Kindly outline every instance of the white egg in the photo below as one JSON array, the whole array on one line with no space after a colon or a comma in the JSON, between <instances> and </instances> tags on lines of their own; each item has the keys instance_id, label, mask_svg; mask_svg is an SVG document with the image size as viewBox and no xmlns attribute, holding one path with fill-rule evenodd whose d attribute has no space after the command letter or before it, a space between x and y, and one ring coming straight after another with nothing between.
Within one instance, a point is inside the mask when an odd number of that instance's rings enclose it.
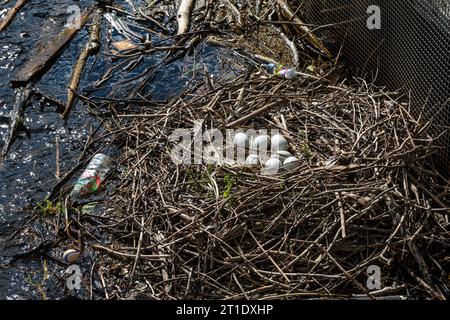
<instances>
[{"instance_id":1,"label":"white egg","mask_svg":"<svg viewBox=\"0 0 450 320\"><path fill-rule=\"evenodd\" d=\"M270 142L270 137L267 135L260 135L254 138L252 145L252 148L259 150L269 150Z\"/></svg>"},{"instance_id":2,"label":"white egg","mask_svg":"<svg viewBox=\"0 0 450 320\"><path fill-rule=\"evenodd\" d=\"M282 167L282 163L279 159L275 158L271 158L265 162L265 168L263 169L263 173L268 175L272 175L277 174L281 167Z\"/></svg>"},{"instance_id":3,"label":"white egg","mask_svg":"<svg viewBox=\"0 0 450 320\"><path fill-rule=\"evenodd\" d=\"M293 157L289 157L284 161L283 165L283 169L284 168L288 170L292 170L300 166L300 161L298 158L291 156Z\"/></svg>"},{"instance_id":4,"label":"white egg","mask_svg":"<svg viewBox=\"0 0 450 320\"><path fill-rule=\"evenodd\" d=\"M247 148L249 144L249 140L248 136L244 133L237 133L234 137L233 141L234 145L235 145L242 148L242 147Z\"/></svg>"},{"instance_id":5,"label":"white egg","mask_svg":"<svg viewBox=\"0 0 450 320\"><path fill-rule=\"evenodd\" d=\"M66 263L71 264L75 263L80 257L81 253L79 250L73 249L67 249L63 254L63 259Z\"/></svg>"},{"instance_id":6,"label":"white egg","mask_svg":"<svg viewBox=\"0 0 450 320\"><path fill-rule=\"evenodd\" d=\"M271 157L273 158L277 158L278 159L282 162L284 162L287 158L292 157L292 154L290 152L286 151L278 151L274 153L273 153Z\"/></svg>"},{"instance_id":7,"label":"white egg","mask_svg":"<svg viewBox=\"0 0 450 320\"><path fill-rule=\"evenodd\" d=\"M249 165L259 165L259 159L257 155L253 154L252 154L248 156L246 160L246 164Z\"/></svg>"},{"instance_id":8,"label":"white egg","mask_svg":"<svg viewBox=\"0 0 450 320\"><path fill-rule=\"evenodd\" d=\"M268 169L277 169L281 167L282 166L282 162L278 159L274 158L271 158L265 162L265 167Z\"/></svg>"},{"instance_id":9,"label":"white egg","mask_svg":"<svg viewBox=\"0 0 450 320\"><path fill-rule=\"evenodd\" d=\"M279 134L275 134L272 138L271 140L272 150L273 152L280 151L287 151L289 148L289 144L285 137L283 135Z\"/></svg>"}]
</instances>

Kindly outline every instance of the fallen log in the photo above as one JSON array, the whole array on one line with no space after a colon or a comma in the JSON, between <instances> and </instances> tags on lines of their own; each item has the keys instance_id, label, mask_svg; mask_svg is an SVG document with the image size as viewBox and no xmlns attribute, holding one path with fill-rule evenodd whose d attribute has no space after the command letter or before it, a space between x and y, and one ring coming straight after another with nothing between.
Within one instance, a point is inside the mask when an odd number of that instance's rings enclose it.
<instances>
[{"instance_id":1,"label":"fallen log","mask_svg":"<svg viewBox=\"0 0 450 320\"><path fill-rule=\"evenodd\" d=\"M28 1L29 0L18 0L14 6L8 11L5 17L0 23L0 32L4 31L13 21L16 15L20 10Z\"/></svg>"},{"instance_id":2,"label":"fallen log","mask_svg":"<svg viewBox=\"0 0 450 320\"><path fill-rule=\"evenodd\" d=\"M80 29L73 27L68 27L59 34L22 68L10 82L13 87L24 86L39 75L54 62L56 57L61 53L64 47L77 33ZM83 26L87 22L93 8L89 8L82 12L80 20L80 26Z\"/></svg>"},{"instance_id":3,"label":"fallen log","mask_svg":"<svg viewBox=\"0 0 450 320\"><path fill-rule=\"evenodd\" d=\"M90 31L90 36L88 42L85 47L82 51L73 69L70 83L67 90L67 101L65 109L62 115L62 119L67 119L68 116L75 103L76 99L75 93L77 89L81 79L85 65L89 56L93 55L98 52L100 45L101 18L101 9L95 15L93 19L93 24Z\"/></svg>"}]
</instances>

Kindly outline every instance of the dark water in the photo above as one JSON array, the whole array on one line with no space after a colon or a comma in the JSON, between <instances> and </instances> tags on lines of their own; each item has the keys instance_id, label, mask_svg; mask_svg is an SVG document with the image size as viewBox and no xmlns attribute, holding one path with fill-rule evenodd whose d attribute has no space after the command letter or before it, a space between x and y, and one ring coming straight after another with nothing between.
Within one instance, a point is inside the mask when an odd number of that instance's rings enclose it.
<instances>
[{"instance_id":1,"label":"dark water","mask_svg":"<svg viewBox=\"0 0 450 320\"><path fill-rule=\"evenodd\" d=\"M20 137L12 147L0 173L0 243L19 230L18 239L0 247L0 299L38 299L43 298L36 285L42 281L45 260L41 258L29 259L11 259L10 257L30 249L35 244L28 228L22 228L31 217L31 208L41 201L56 182L56 139L59 139L61 173L68 170L76 163L89 133L99 125L95 117L88 114L86 107L79 102L73 110L66 125L60 117L53 105L32 99L26 110L26 123L31 135ZM14 97L14 90L8 83L17 71L36 51L39 44L51 39L60 32L68 18L67 7L76 3L83 9L93 1L45 0L32 0L22 9L8 29L0 34L0 148L8 135L10 113L13 109ZM154 76L143 91L154 100L160 101L166 99L193 79L193 69L208 66L210 73L218 73L218 66L225 62L218 59L218 49L203 47L200 55L189 56L156 71ZM85 27L66 48L48 72L37 81L35 87L53 97L65 101L67 84L71 74L73 64L87 39L88 35ZM164 53L159 53L143 58L137 68L130 72L118 69L114 76L99 90L86 92L92 96L125 97L137 84L131 80L150 67L157 66ZM81 87L88 88L103 74L112 63L110 57L100 54L90 58L85 70ZM47 298L63 298L64 283L57 278L62 276L65 270L48 260L49 278L45 281L44 288ZM6 2L0 0L0 18L4 16L6 7L12 6L13 1ZM44 238L51 235L49 230L34 230ZM113 41L124 39L116 32L112 32ZM89 257L85 262L84 268L89 269ZM122 7L127 9L127 2L119 2ZM143 2L134 1L138 6ZM103 18L103 26L107 23ZM106 32L103 28L103 38Z\"/></svg>"},{"instance_id":2,"label":"dark water","mask_svg":"<svg viewBox=\"0 0 450 320\"><path fill-rule=\"evenodd\" d=\"M19 138L13 146L0 172L0 241L15 232L30 217L27 208L41 200L56 181L56 155L55 138L60 140L60 164L62 172L74 164L91 127L97 122L82 111L83 107L78 104L66 126L56 111L56 107L33 99L25 112L26 124L32 136ZM76 2L67 0L35 1L29 2L16 17L12 25L0 35L0 139L2 146L8 132L8 117L14 104L14 91L8 83L19 67L23 65L34 53L39 43L49 39L60 31L67 21L66 7ZM43 261L16 261L11 266L9 257L0 258L0 299L27 299L39 297L33 282L37 282L42 277ZM35 87L56 98L64 100L66 93L66 85L70 76L72 64L87 34L84 29L79 34L63 53L61 57ZM0 247L0 256L18 253L25 248L21 246ZM50 290L47 294L51 297L59 294ZM88 1L77 1L82 7ZM4 4L0 12L4 13ZM2 264L7 266L2 268Z\"/></svg>"}]
</instances>

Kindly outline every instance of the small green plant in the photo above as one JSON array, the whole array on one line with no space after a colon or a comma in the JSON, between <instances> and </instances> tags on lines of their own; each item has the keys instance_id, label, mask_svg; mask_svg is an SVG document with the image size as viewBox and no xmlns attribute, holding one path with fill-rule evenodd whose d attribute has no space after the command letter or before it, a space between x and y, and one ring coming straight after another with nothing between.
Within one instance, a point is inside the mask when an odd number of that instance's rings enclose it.
<instances>
[{"instance_id":1,"label":"small green plant","mask_svg":"<svg viewBox=\"0 0 450 320\"><path fill-rule=\"evenodd\" d=\"M45 288L45 283L49 278L48 269L46 260L44 260L43 263L43 274L42 278L40 282L34 282L31 277L31 275L27 276L26 280L30 285L35 287L40 294L41 294L42 300L47 300L47 296Z\"/></svg>"},{"instance_id":2,"label":"small green plant","mask_svg":"<svg viewBox=\"0 0 450 320\"><path fill-rule=\"evenodd\" d=\"M230 197L232 189L234 188L236 184L236 180L235 177L232 176L228 174L224 176L223 180L225 185L224 186L224 190L222 194L223 198L227 199L228 198Z\"/></svg>"},{"instance_id":3,"label":"small green plant","mask_svg":"<svg viewBox=\"0 0 450 320\"><path fill-rule=\"evenodd\" d=\"M45 216L61 214L63 208L63 204L59 201L54 205L50 200L47 200L43 202L36 205L36 210L37 210L42 214Z\"/></svg>"},{"instance_id":4,"label":"small green plant","mask_svg":"<svg viewBox=\"0 0 450 320\"><path fill-rule=\"evenodd\" d=\"M300 150L303 155L307 158L311 158L312 156L313 155L311 150L308 144L306 143L302 143L300 147Z\"/></svg>"},{"instance_id":5,"label":"small green plant","mask_svg":"<svg viewBox=\"0 0 450 320\"><path fill-rule=\"evenodd\" d=\"M191 182L195 180L195 177L196 175L193 169L191 168L193 167L187 167L185 170L186 175L189 182Z\"/></svg>"}]
</instances>

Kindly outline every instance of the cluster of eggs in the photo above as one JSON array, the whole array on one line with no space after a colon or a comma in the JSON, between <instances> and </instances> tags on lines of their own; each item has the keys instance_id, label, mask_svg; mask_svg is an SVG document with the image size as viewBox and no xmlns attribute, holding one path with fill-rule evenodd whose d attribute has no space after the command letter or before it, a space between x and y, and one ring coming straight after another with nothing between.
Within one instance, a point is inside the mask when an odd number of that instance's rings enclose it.
<instances>
[{"instance_id":1,"label":"cluster of eggs","mask_svg":"<svg viewBox=\"0 0 450 320\"><path fill-rule=\"evenodd\" d=\"M299 166L300 160L294 156L289 151L289 144L286 138L280 134L274 134L271 138L267 135L257 135L259 136L249 138L247 134L243 133L237 133L234 137L233 141L236 146L250 149L250 153L246 159L246 165L254 166L255 165L263 165L264 168L268 170L277 170L281 168L288 170L292 170ZM266 151L271 149L271 156L265 159L261 155L261 151Z\"/></svg>"}]
</instances>

